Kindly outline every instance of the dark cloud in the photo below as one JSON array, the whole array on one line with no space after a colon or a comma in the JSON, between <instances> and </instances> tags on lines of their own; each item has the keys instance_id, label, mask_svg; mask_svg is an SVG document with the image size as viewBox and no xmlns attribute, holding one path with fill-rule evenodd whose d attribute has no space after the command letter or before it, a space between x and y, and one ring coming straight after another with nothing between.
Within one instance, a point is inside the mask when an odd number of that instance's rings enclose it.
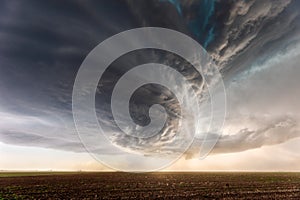
<instances>
[{"instance_id":1,"label":"dark cloud","mask_svg":"<svg viewBox=\"0 0 300 200\"><path fill-rule=\"evenodd\" d=\"M72 89L77 71L85 57L96 45L112 35L128 29L146 26L156 26L174 29L189 35L199 41L208 51L219 65L228 84L254 63L261 63L271 59L280 51L299 41L299 1L212 1L207 5L201 1L183 1L178 5L174 6L168 1L63 1L30 1L2 1L0 12L0 85L0 106L1 118L0 141L11 144L44 147L79 152L85 151L76 133L72 118ZM186 63L174 55L150 50L146 52L140 52L135 55L128 55L116 61L99 84L96 107L104 123L111 127L115 126L109 107L110 94L114 83L121 74L135 65L152 61L158 62L170 65L188 77L196 90L202 92L202 78ZM239 130L235 134L221 137L214 151L216 153L235 152L283 142L298 135L297 131L292 130L292 121L268 123L255 130L250 129L247 125ZM137 122L143 123L149 118L146 114L150 105L155 101L164 105L167 109L170 117L160 136L153 142L159 146L165 142L171 142L176 130L180 114L178 102L169 91L161 87L152 86L142 87L131 102L132 114ZM114 143L124 148L138 150L150 155L157 146L141 140L136 140L126 136L114 136ZM94 151L109 153L104 144L102 148ZM279 127L278 123L287 123L287 127ZM172 154L176 149L167 149L166 152ZM232 108L229 112L236 112ZM290 130L284 135L286 129ZM206 15L201 15L202 10ZM148 97L143 99L143 95Z\"/></svg>"}]
</instances>

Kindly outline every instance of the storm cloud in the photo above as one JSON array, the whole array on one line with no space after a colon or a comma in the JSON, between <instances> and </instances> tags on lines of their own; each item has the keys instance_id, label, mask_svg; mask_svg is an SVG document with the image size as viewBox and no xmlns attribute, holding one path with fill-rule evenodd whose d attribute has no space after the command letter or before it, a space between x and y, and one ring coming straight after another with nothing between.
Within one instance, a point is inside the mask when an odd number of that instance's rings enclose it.
<instances>
[{"instance_id":1,"label":"storm cloud","mask_svg":"<svg viewBox=\"0 0 300 200\"><path fill-rule=\"evenodd\" d=\"M299 11L300 3L296 1L273 1L269 0L257 1L212 1L208 4L203 1L182 1L175 5L168 1L64 1L63 6L60 1L31 1L24 2L2 1L0 12L0 141L5 143L26 146L35 146L77 152L86 151L77 135L72 116L72 90L77 71L85 57L94 47L107 38L122 31L138 27L155 26L177 30L191 36L204 46L221 70L227 91L228 112L222 135L212 153L221 153L238 152L269 145L275 145L300 136L299 131L298 100L299 70L297 66L299 62ZM111 91L118 78L132 67L146 62L157 62L171 66L186 76L200 94L203 90L203 80L188 63L172 54L153 50L145 50L125 55L114 62L99 84L96 97L97 116L116 132L114 120L109 107ZM163 105L167 109L169 116L167 123L159 136L151 143L115 134L112 141L118 147L132 151L139 151L150 157L157 146L165 142L172 142L180 119L179 106L173 94L164 88L152 84L140 89L131 103L131 111L135 121L142 124L148 123L147 108L154 102ZM187 153L188 158L198 156L202 140L196 142ZM99 148L94 151L103 154L114 154L99 140ZM167 149L164 153L172 155L179 150ZM201 93L198 98L205 98Z\"/></svg>"}]
</instances>

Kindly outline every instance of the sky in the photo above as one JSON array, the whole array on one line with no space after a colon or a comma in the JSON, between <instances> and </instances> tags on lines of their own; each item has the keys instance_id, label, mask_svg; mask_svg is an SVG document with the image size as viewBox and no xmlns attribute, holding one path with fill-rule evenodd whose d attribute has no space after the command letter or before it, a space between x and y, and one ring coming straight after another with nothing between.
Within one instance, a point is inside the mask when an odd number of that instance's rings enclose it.
<instances>
[{"instance_id":1,"label":"sky","mask_svg":"<svg viewBox=\"0 0 300 200\"><path fill-rule=\"evenodd\" d=\"M101 42L117 33L134 28L151 26L169 28L183 33L195 39L205 48L221 72L225 85L227 101L227 112L220 138L211 153L205 158L199 159L199 146L196 141L183 156L163 170L231 170L300 171L300 137L299 94L300 74L299 11L300 5L299 1L280 0L242 1L164 1L160 0L146 1L67 1L39 1L31 0L24 2L3 0L0 10L0 170L111 170L88 153L76 132L72 112L72 91L77 72L88 53ZM169 65L184 74L201 95L205 88L200 87L203 80L188 63L172 54L150 49L131 52L118 58L100 80L96 96L96 108L99 121L112 131L107 134L115 146L127 152L135 151L149 157L158 156L152 147L160 147L159 155L163 157L177 155L175 134L178 126L179 105L173 93L164 88L149 85L140 89L130 104L132 115L137 123L146 124L150 116L144 116L153 102L163 104L170 116L159 136L147 141L124 137L116 127L109 104L113 87L122 75L136 65L149 62L156 62ZM136 163L128 163L125 154L116 152L100 138L99 145L92 154L98 154L112 162L118 162L129 167ZM85 129L90 135L94 133L89 124Z\"/></svg>"}]
</instances>

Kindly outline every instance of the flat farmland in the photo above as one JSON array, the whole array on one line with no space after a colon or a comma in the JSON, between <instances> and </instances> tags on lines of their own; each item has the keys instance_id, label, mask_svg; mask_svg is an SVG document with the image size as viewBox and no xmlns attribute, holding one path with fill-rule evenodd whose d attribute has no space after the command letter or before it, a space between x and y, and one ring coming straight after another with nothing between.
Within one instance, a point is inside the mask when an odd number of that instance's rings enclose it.
<instances>
[{"instance_id":1,"label":"flat farmland","mask_svg":"<svg viewBox=\"0 0 300 200\"><path fill-rule=\"evenodd\" d=\"M131 173L111 172L95 173L81 172L78 173L0 173L0 199L101 199L300 199L300 173L244 173L236 172L230 173L216 172L172 172L150 173Z\"/></svg>"}]
</instances>

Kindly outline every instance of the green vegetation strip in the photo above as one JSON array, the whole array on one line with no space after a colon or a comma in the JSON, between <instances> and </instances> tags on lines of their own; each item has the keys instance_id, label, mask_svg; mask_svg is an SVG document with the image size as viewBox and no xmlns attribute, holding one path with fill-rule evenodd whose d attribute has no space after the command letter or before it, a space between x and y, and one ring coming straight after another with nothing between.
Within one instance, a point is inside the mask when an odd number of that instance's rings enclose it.
<instances>
[{"instance_id":1,"label":"green vegetation strip","mask_svg":"<svg viewBox=\"0 0 300 200\"><path fill-rule=\"evenodd\" d=\"M66 175L71 174L69 175L75 174L79 174L84 173L86 172L0 172L0 178L5 177L17 177L32 176L36 176L53 175Z\"/></svg>"}]
</instances>

